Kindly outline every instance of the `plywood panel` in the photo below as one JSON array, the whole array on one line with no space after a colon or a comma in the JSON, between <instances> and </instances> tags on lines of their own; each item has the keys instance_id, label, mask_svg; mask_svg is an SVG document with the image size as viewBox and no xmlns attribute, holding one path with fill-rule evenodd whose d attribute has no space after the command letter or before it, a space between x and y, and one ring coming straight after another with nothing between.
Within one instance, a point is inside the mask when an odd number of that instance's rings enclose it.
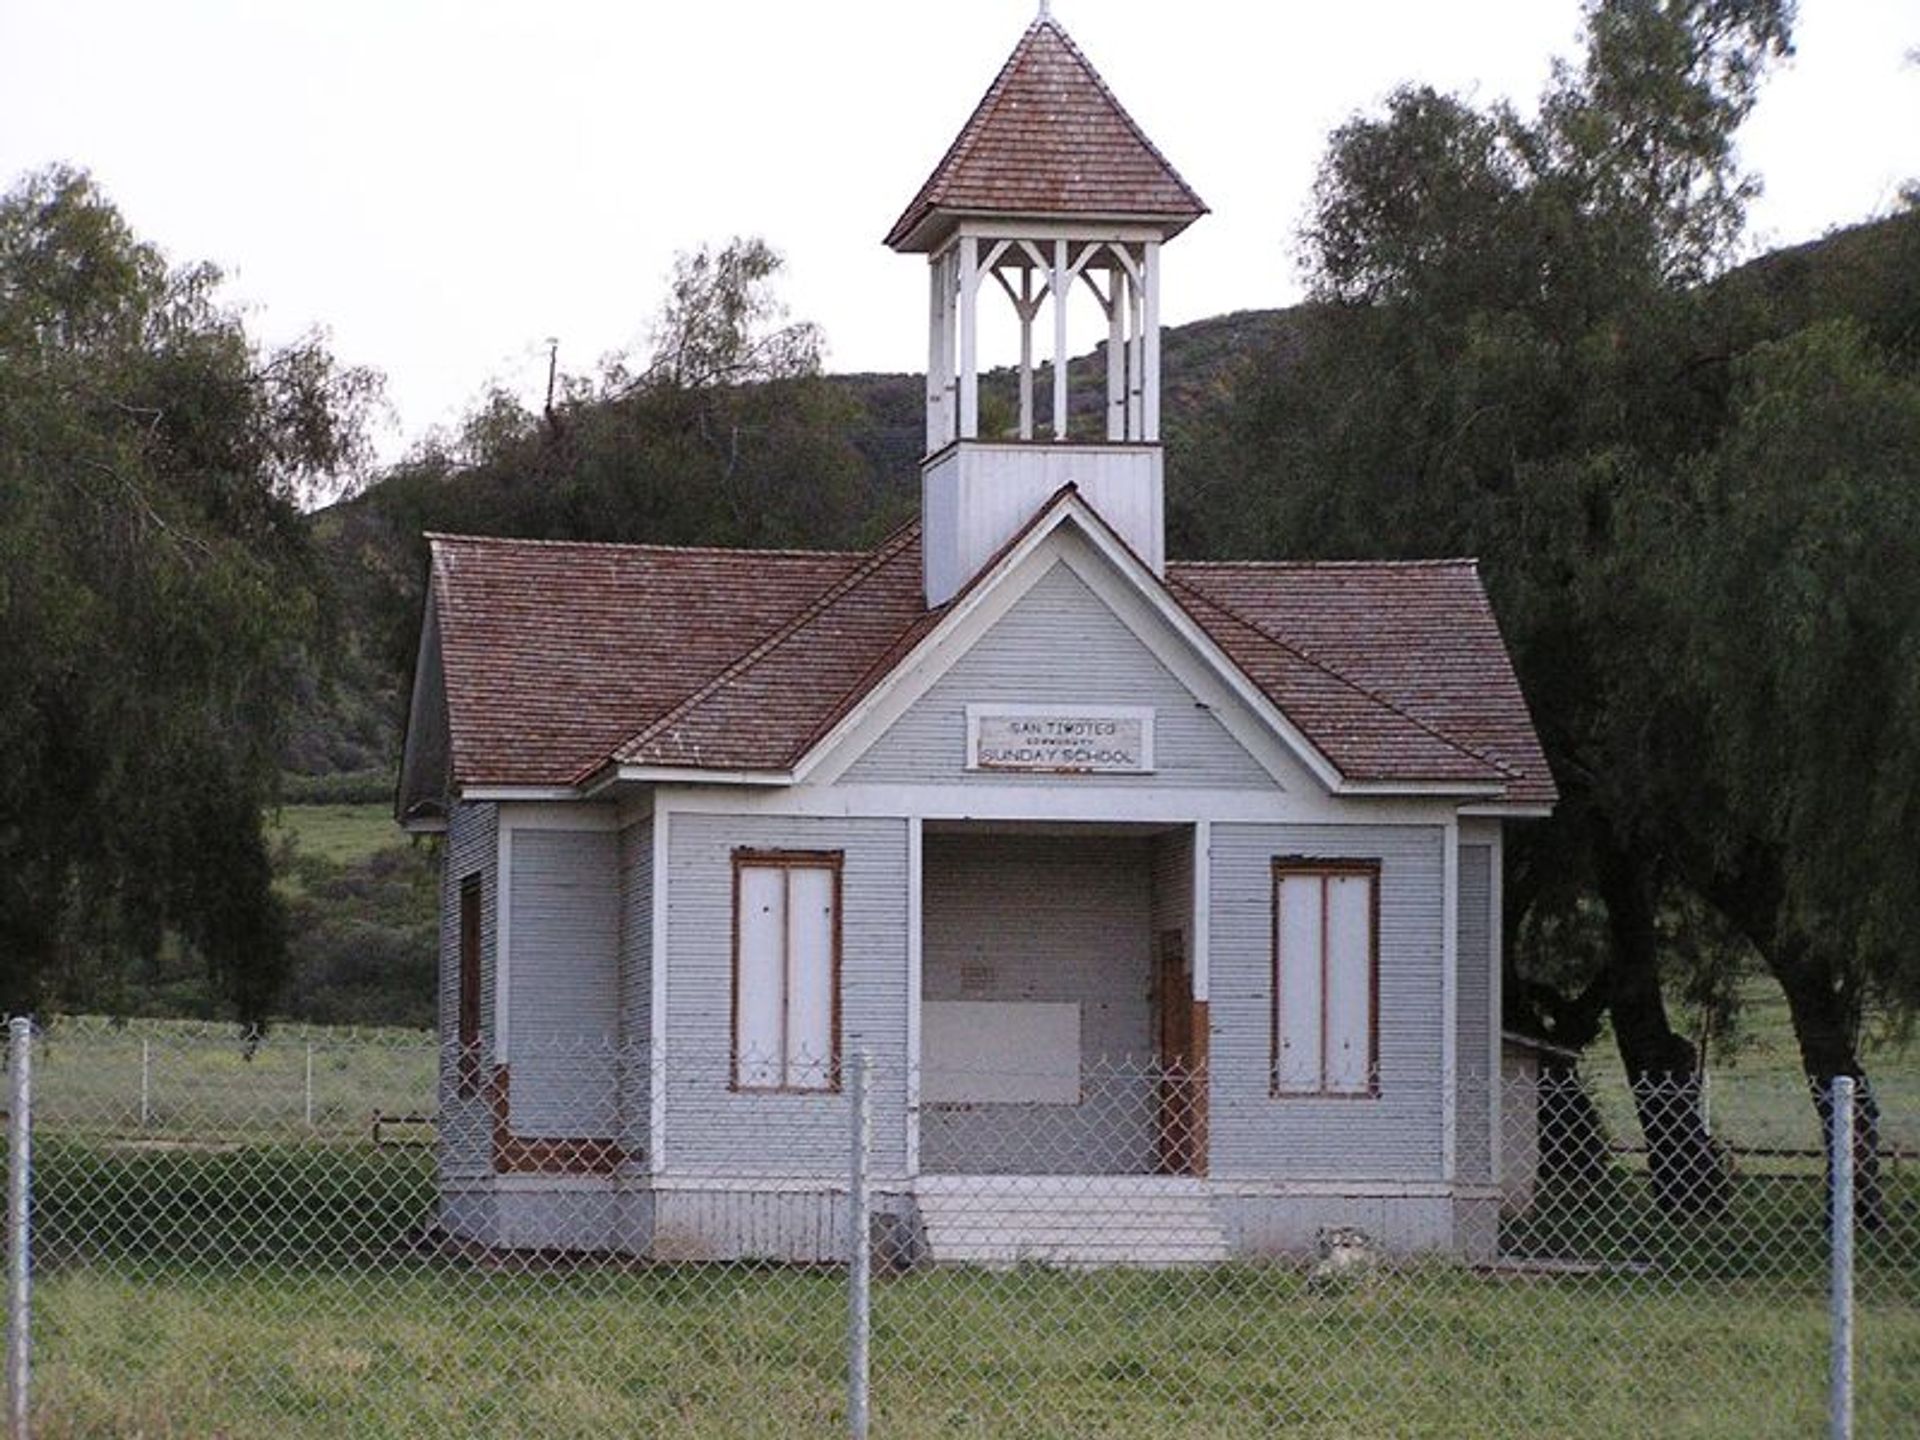
<instances>
[{"instance_id":1,"label":"plywood panel","mask_svg":"<svg viewBox=\"0 0 1920 1440\"><path fill-rule=\"evenodd\" d=\"M516 1138L609 1137L618 1131L619 965L619 838L612 831L548 830L517 825L512 832L511 919L507 973L510 992L511 1131Z\"/></svg>"},{"instance_id":2,"label":"plywood panel","mask_svg":"<svg viewBox=\"0 0 1920 1440\"><path fill-rule=\"evenodd\" d=\"M1077 1002L927 1001L923 1013L923 1101L929 1103L1015 1103L1074 1104L1080 1100L1081 1010Z\"/></svg>"}]
</instances>

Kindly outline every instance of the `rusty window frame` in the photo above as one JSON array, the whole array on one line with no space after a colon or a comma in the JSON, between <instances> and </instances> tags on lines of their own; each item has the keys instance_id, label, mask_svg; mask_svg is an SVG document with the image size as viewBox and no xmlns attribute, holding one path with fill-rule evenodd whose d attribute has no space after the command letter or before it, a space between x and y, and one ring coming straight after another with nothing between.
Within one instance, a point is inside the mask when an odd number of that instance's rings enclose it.
<instances>
[{"instance_id":1,"label":"rusty window frame","mask_svg":"<svg viewBox=\"0 0 1920 1440\"><path fill-rule=\"evenodd\" d=\"M842 1087L842 987L844 916L844 851L738 848L732 852L731 927L731 1004L728 1039L730 1091L754 1095L785 1094L805 1095L838 1094ZM750 1085L742 1082L739 1043L741 979L741 929L742 875L747 869L822 870L830 873L833 904L831 948L829 1053L821 1084L793 1085L784 1083L786 1031L791 1022L790 1006L782 1006L783 1083L776 1085ZM791 944L789 917L787 944Z\"/></svg>"},{"instance_id":2,"label":"rusty window frame","mask_svg":"<svg viewBox=\"0 0 1920 1440\"><path fill-rule=\"evenodd\" d=\"M1382 862L1378 859L1359 859L1283 856L1272 861L1270 904L1271 921L1268 1084L1271 1098L1313 1098L1343 1100L1377 1099L1380 1094L1379 1057L1379 961ZM1367 1080L1362 1088L1334 1088L1329 1084L1327 1063L1328 951L1326 916L1327 879L1365 877L1369 883L1367 963ZM1284 880L1320 878L1322 910L1319 995L1321 1036L1319 1084L1314 1087L1283 1085L1281 1075L1281 979L1284 960L1281 950L1281 893Z\"/></svg>"}]
</instances>

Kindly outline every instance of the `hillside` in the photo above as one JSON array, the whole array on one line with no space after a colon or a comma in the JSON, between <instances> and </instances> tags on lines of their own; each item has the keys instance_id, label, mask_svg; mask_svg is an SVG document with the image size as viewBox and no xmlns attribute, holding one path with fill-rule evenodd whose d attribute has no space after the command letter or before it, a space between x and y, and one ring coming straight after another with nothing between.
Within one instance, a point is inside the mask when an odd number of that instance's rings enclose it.
<instances>
[{"instance_id":1,"label":"hillside","mask_svg":"<svg viewBox=\"0 0 1920 1440\"><path fill-rule=\"evenodd\" d=\"M664 415L631 397L575 403L549 426L524 417L477 416L464 454L432 457L396 468L360 496L315 515L314 532L334 594L339 645L329 674L311 676L286 759L293 799L379 801L390 794L424 572L422 529L671 543L865 545L912 515L923 439L923 379L914 374L846 374L779 383L724 398L725 465L714 466L714 411L687 407ZM1711 300L1724 319L1728 356L1824 316L1854 316L1882 345L1908 354L1920 348L1920 214L1906 214L1762 256L1715 281ZM1294 362L1309 312L1303 308L1233 313L1167 329L1163 336L1170 540L1180 544L1182 507L1212 492L1190 468L1209 447L1187 440L1231 413L1242 368ZM1093 426L1104 403L1103 347L1072 361L1068 383L1074 412ZM1008 425L1016 407L1014 374L1006 369L982 377L983 430Z\"/></svg>"}]
</instances>

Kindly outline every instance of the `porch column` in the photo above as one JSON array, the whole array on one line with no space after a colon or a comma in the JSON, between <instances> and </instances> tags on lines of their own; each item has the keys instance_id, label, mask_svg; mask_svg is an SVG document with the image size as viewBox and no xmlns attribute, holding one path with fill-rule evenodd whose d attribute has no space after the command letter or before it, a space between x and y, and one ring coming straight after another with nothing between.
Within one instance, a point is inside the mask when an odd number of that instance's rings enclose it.
<instances>
[{"instance_id":1,"label":"porch column","mask_svg":"<svg viewBox=\"0 0 1920 1440\"><path fill-rule=\"evenodd\" d=\"M917 816L908 816L907 825L906 1038L904 1112L906 1178L918 1177L920 1169L920 1114L923 986L923 821Z\"/></svg>"},{"instance_id":2,"label":"porch column","mask_svg":"<svg viewBox=\"0 0 1920 1440\"><path fill-rule=\"evenodd\" d=\"M1210 821L1203 819L1195 822L1193 835L1192 996L1197 1003L1206 1004L1209 995L1210 911Z\"/></svg>"},{"instance_id":3,"label":"porch column","mask_svg":"<svg viewBox=\"0 0 1920 1440\"><path fill-rule=\"evenodd\" d=\"M1192 838L1192 952L1191 967L1193 991L1191 1057L1193 1070L1200 1078L1202 1086L1198 1099L1193 1150L1196 1171L1203 1176L1212 1172L1210 1124L1212 1084L1210 1064L1211 1050L1210 1006L1211 823L1202 819L1195 821Z\"/></svg>"}]
</instances>

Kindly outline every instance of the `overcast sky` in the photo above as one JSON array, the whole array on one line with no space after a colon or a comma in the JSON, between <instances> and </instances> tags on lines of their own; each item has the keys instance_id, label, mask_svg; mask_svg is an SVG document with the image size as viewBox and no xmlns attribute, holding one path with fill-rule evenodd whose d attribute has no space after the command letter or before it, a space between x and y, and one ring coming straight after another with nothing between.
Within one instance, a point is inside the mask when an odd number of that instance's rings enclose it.
<instances>
[{"instance_id":1,"label":"overcast sky","mask_svg":"<svg viewBox=\"0 0 1920 1440\"><path fill-rule=\"evenodd\" d=\"M381 447L390 457L433 425L451 423L492 380L538 400L547 335L559 337L563 367L586 371L609 350L643 346L674 252L737 233L761 233L787 253L792 312L824 327L832 370L918 370L924 363L924 262L886 252L879 240L956 132L1035 12L1034 0L708 0L707 4L538 0L0 0L0 179L59 159L89 167L137 229L177 260L216 260L268 339L324 325L340 358L384 369L396 418ZM1162 298L1169 323L1299 298L1292 242L1329 129L1408 79L1526 104L1542 89L1551 57L1575 54L1580 0L1185 0L1056 0L1055 12L1128 108L1214 211L1170 251ZM1802 0L1798 58L1771 82L1742 148L1768 187L1752 218L1755 248L1799 241L1889 210L1902 180L1920 172L1920 5L1914 0Z\"/></svg>"}]
</instances>

